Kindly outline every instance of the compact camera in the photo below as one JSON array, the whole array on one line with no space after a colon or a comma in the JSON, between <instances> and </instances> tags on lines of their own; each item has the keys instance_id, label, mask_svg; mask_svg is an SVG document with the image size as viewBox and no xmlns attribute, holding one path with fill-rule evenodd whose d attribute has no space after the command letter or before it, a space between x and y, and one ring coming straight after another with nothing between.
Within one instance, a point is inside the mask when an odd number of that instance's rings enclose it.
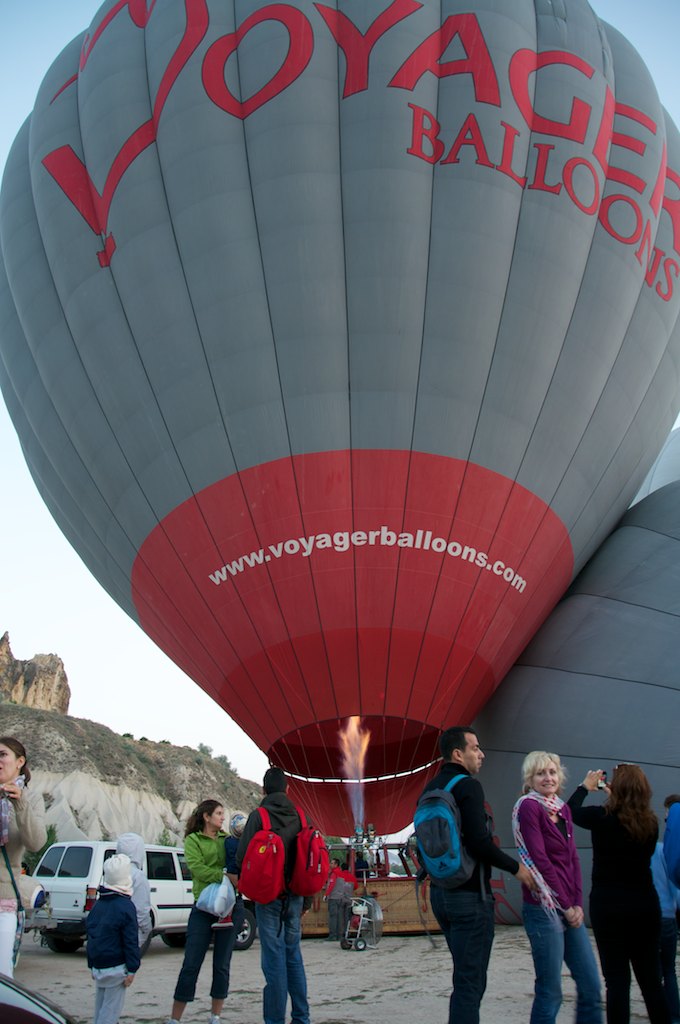
<instances>
[{"instance_id":1,"label":"compact camera","mask_svg":"<svg viewBox=\"0 0 680 1024\"><path fill-rule=\"evenodd\" d=\"M605 789L607 784L607 773L603 772L600 778L597 783L597 789Z\"/></svg>"}]
</instances>

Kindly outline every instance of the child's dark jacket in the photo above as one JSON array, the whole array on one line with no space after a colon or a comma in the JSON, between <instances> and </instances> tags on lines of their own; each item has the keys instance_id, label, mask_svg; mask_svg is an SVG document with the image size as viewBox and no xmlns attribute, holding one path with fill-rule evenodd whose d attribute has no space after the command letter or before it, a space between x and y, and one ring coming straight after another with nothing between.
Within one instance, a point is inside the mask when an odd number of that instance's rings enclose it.
<instances>
[{"instance_id":1,"label":"child's dark jacket","mask_svg":"<svg viewBox=\"0 0 680 1024\"><path fill-rule=\"evenodd\" d=\"M140 965L137 922L135 910L130 897L101 886L99 893L99 897L88 916L87 923L87 958L89 968L106 968L125 964L129 974L135 974Z\"/></svg>"}]
</instances>

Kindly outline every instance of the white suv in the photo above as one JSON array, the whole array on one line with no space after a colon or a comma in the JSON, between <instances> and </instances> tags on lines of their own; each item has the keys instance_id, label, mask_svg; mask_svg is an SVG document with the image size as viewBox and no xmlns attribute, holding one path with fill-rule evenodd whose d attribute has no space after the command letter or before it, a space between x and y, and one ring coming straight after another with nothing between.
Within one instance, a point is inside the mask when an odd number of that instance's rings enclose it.
<instances>
[{"instance_id":1,"label":"white suv","mask_svg":"<svg viewBox=\"0 0 680 1024\"><path fill-rule=\"evenodd\" d=\"M116 852L116 840L110 841L87 841L57 842L46 851L34 871L34 876L45 888L49 896L49 909L35 912L28 927L40 929L49 948L58 952L75 952L86 939L86 917L97 897L98 888L103 883L103 862ZM191 879L182 850L169 847L146 845L146 873L150 883L153 934L161 934L164 938L184 935L193 900Z\"/></svg>"},{"instance_id":2,"label":"white suv","mask_svg":"<svg viewBox=\"0 0 680 1024\"><path fill-rule=\"evenodd\" d=\"M103 862L116 852L116 840L108 841L87 841L57 842L46 851L34 871L34 877L41 882L49 895L48 908L36 911L27 922L27 929L40 929L48 948L61 953L75 952L86 940L86 920L103 880ZM193 900L191 877L182 849L157 845L146 845L146 873L150 883L152 932L143 951L147 948L153 935L160 935L166 944L173 947L185 945L187 923ZM236 949L247 949L255 938L254 915L246 909L246 922L237 939Z\"/></svg>"}]
</instances>

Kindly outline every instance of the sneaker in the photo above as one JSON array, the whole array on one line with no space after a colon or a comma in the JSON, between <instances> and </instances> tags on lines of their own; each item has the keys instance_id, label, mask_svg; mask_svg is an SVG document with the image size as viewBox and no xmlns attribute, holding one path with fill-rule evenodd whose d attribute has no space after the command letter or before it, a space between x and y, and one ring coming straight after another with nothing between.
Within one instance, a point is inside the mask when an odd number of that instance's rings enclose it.
<instances>
[{"instance_id":1,"label":"sneaker","mask_svg":"<svg viewBox=\"0 0 680 1024\"><path fill-rule=\"evenodd\" d=\"M209 1020L209 1024L220 1024L220 1019L219 1015L211 1014Z\"/></svg>"}]
</instances>

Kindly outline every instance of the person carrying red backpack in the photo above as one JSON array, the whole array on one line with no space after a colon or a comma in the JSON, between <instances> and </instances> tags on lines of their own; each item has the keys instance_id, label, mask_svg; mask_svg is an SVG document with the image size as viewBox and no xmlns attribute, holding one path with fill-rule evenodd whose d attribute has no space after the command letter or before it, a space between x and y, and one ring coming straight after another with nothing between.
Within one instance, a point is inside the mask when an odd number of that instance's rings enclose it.
<instances>
[{"instance_id":1,"label":"person carrying red backpack","mask_svg":"<svg viewBox=\"0 0 680 1024\"><path fill-rule=\"evenodd\" d=\"M254 902L261 954L261 966L265 979L263 994L263 1024L285 1024L287 1002L290 995L292 1024L310 1024L306 977L300 944L301 934L301 919L311 904L311 898L293 894L288 888L294 867L297 836L301 829L301 820L295 806L287 795L288 781L281 768L271 767L265 773L263 783L264 797L259 808L249 814L236 854L236 863L243 880L247 877L252 866L250 862L270 844L282 843L284 864L281 892L267 902ZM268 835L259 836L255 851L251 845L251 839L264 830ZM260 815L260 808L266 812Z\"/></svg>"}]
</instances>

